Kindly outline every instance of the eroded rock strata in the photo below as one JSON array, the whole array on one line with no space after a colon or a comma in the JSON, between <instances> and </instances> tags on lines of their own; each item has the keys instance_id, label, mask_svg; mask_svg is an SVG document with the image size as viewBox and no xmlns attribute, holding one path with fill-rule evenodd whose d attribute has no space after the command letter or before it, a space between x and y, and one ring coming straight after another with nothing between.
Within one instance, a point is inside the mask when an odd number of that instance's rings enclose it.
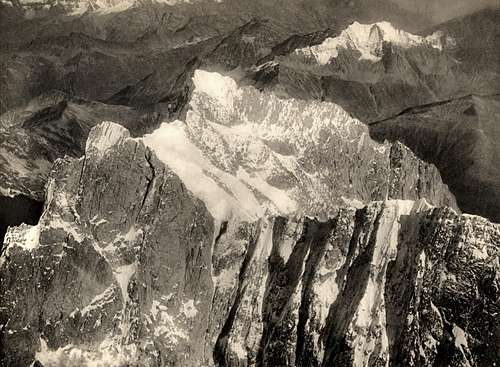
<instances>
[{"instance_id":1,"label":"eroded rock strata","mask_svg":"<svg viewBox=\"0 0 500 367\"><path fill-rule=\"evenodd\" d=\"M371 202L361 208L339 207L322 220L302 215L281 215L270 210L256 220L246 220L235 214L222 217L219 212L193 195L173 170L139 139L131 139L127 130L113 123L103 123L91 131L83 157L58 159L54 165L48 185L44 211L38 225L9 228L0 264L0 311L2 359L6 366L28 365L35 360L46 366L96 365L183 366L226 365L308 366L451 365L492 365L498 360L499 260L500 227L482 218L457 214L453 209L432 207L423 200L392 200Z\"/></svg>"},{"instance_id":2,"label":"eroded rock strata","mask_svg":"<svg viewBox=\"0 0 500 367\"><path fill-rule=\"evenodd\" d=\"M324 205L333 206L343 202L342 198L359 200L363 202L388 198L416 199L426 197L432 204L456 207L455 198L443 183L437 168L420 160L402 144L378 144L369 138L368 129L359 121L354 119L336 104L277 98L273 93L260 92L252 87L239 87L234 79L197 69L190 80L191 90L179 121L165 124L146 139L160 151L170 166L188 182L189 188L196 191L184 169L187 163L204 178L203 170L218 177L216 181L193 179L202 191L223 181L226 185L241 180L267 194L274 206L290 211L294 208L308 203L310 207L324 212ZM128 128L133 136L140 136L156 129L163 120L157 112L71 99L63 94L55 93L33 100L28 108L13 111L10 121L4 114L0 131L0 193L6 196L22 194L39 201L43 199L45 186L54 160L66 156L78 157L83 154L87 137L91 128L103 120L115 121ZM251 212L264 200L258 198L250 202L236 195L242 206L251 206ZM296 197L283 201L281 191L298 191ZM323 200L328 192L332 198L331 204ZM231 174L230 182L226 182L227 174ZM271 191L263 189L263 185L271 187Z\"/></svg>"}]
</instances>

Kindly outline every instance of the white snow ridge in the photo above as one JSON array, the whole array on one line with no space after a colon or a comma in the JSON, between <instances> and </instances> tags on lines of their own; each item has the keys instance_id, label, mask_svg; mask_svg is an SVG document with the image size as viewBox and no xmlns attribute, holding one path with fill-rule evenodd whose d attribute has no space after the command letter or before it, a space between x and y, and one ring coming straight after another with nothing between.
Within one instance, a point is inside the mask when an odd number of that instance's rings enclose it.
<instances>
[{"instance_id":1,"label":"white snow ridge","mask_svg":"<svg viewBox=\"0 0 500 367\"><path fill-rule=\"evenodd\" d=\"M152 149L163 162L178 175L189 190L206 204L213 217L220 221L236 218L247 220L256 220L266 214L291 214L305 206L320 208L325 205L324 193L331 190L331 171L323 169L324 160L317 158L329 149L338 149L337 141L347 144L357 141L366 150L373 150L373 157L386 157L385 146L365 138L368 133L366 127L359 121L354 119L339 106L329 102L305 101L293 99L281 99L270 93L262 93L252 87L241 87L231 78L212 72L196 70L193 79L195 87L185 119L163 124L155 131L143 138L143 142ZM318 166L313 166L310 162L316 158Z\"/></svg>"},{"instance_id":2,"label":"white snow ridge","mask_svg":"<svg viewBox=\"0 0 500 367\"><path fill-rule=\"evenodd\" d=\"M299 55L311 56L321 65L326 65L333 59L339 56L339 49L356 50L360 53L359 60L367 60L375 62L380 60L380 54L383 42L389 42L400 47L407 48L414 47L420 45L429 45L440 50L442 49L442 44L441 39L443 34L438 32L426 37L419 36L397 29L388 22L380 22L373 24L361 24L355 21L337 37L328 38L321 44L296 50L295 53Z\"/></svg>"}]
</instances>

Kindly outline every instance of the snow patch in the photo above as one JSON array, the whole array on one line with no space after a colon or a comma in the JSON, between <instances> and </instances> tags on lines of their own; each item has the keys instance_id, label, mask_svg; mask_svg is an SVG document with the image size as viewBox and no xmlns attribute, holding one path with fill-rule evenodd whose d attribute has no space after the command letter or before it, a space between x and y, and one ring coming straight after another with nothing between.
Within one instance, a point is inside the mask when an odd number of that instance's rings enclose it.
<instances>
[{"instance_id":1,"label":"snow patch","mask_svg":"<svg viewBox=\"0 0 500 367\"><path fill-rule=\"evenodd\" d=\"M46 367L78 367L82 366L89 367L118 367L128 365L136 365L139 361L136 347L133 345L120 345L116 343L112 343L107 346L103 343L97 351L86 351L70 344L55 350L51 350L44 339L40 338L41 349L35 355L35 359L42 363Z\"/></svg>"},{"instance_id":2,"label":"snow patch","mask_svg":"<svg viewBox=\"0 0 500 367\"><path fill-rule=\"evenodd\" d=\"M345 205L358 209L365 207L365 204L361 201L355 198L347 198L343 196L341 198Z\"/></svg>"},{"instance_id":3,"label":"snow patch","mask_svg":"<svg viewBox=\"0 0 500 367\"><path fill-rule=\"evenodd\" d=\"M247 352L239 342L235 342L237 343L231 343L230 346L231 351L236 354L237 357L241 360L246 360L247 358Z\"/></svg>"},{"instance_id":4,"label":"snow patch","mask_svg":"<svg viewBox=\"0 0 500 367\"><path fill-rule=\"evenodd\" d=\"M132 225L129 229L127 233L123 236L123 239L128 242L134 242L135 240L143 235L143 230L141 229L136 229L134 225Z\"/></svg>"},{"instance_id":5,"label":"snow patch","mask_svg":"<svg viewBox=\"0 0 500 367\"><path fill-rule=\"evenodd\" d=\"M196 91L207 95L218 102L223 107L228 110L232 110L235 97L241 96L241 91L234 80L229 77L223 76L217 73L204 71L205 70L196 70L193 77L193 81Z\"/></svg>"},{"instance_id":6,"label":"snow patch","mask_svg":"<svg viewBox=\"0 0 500 367\"><path fill-rule=\"evenodd\" d=\"M468 346L467 339L465 331L455 324L453 326L452 333L455 338L454 346L461 352L464 358L466 367L471 367L471 364L468 359L468 356L470 353Z\"/></svg>"},{"instance_id":7,"label":"snow patch","mask_svg":"<svg viewBox=\"0 0 500 367\"><path fill-rule=\"evenodd\" d=\"M125 0L114 2L107 2L101 0L97 0L95 4L98 8L96 12L100 14L108 14L122 12L128 9L134 7L137 1L133 0Z\"/></svg>"},{"instance_id":8,"label":"snow patch","mask_svg":"<svg viewBox=\"0 0 500 367\"><path fill-rule=\"evenodd\" d=\"M244 182L257 189L260 193L264 195L277 207L280 212L284 213L288 213L293 212L297 210L297 206L295 201L291 199L287 193L270 185L263 179L262 179L258 173L254 173L253 175L248 174L244 169L240 168L237 173L236 177Z\"/></svg>"},{"instance_id":9,"label":"snow patch","mask_svg":"<svg viewBox=\"0 0 500 367\"><path fill-rule=\"evenodd\" d=\"M214 166L205 156L201 150L190 141L186 131L186 126L181 120L170 123L164 123L153 133L143 138L144 143L151 148L164 163L177 174L189 190L206 204L207 208L215 219L221 222L234 217L246 220L254 220L263 214L263 210L252 191L242 182L235 177Z\"/></svg>"},{"instance_id":10,"label":"snow patch","mask_svg":"<svg viewBox=\"0 0 500 367\"><path fill-rule=\"evenodd\" d=\"M485 245L481 248L476 247L477 245L476 246L472 248L472 255L477 259L483 260L487 259L489 255L487 250L487 246Z\"/></svg>"},{"instance_id":11,"label":"snow patch","mask_svg":"<svg viewBox=\"0 0 500 367\"><path fill-rule=\"evenodd\" d=\"M120 266L114 269L113 272L118 283L120 287L123 301L124 301L124 306L128 302L129 298L128 291L128 286L132 277L135 273L137 268L137 264L135 262L127 265Z\"/></svg>"},{"instance_id":12,"label":"snow patch","mask_svg":"<svg viewBox=\"0 0 500 367\"><path fill-rule=\"evenodd\" d=\"M31 251L36 248L39 244L40 232L40 225L31 226L24 223L22 223L16 227L9 227L5 235L4 240L5 246L13 245L18 246L22 248L27 251Z\"/></svg>"},{"instance_id":13,"label":"snow patch","mask_svg":"<svg viewBox=\"0 0 500 367\"><path fill-rule=\"evenodd\" d=\"M93 225L97 227L103 224L108 223L108 221L104 219L98 219L98 215L96 215L92 218L91 218L89 222Z\"/></svg>"},{"instance_id":14,"label":"snow patch","mask_svg":"<svg viewBox=\"0 0 500 367\"><path fill-rule=\"evenodd\" d=\"M396 258L400 225L399 220L401 216L410 214L414 208L415 202L408 200L389 200L384 202L378 226L372 258L369 265L371 269L366 288L351 325L351 330L357 330L353 332L354 342L354 366L367 366L372 354L376 352L380 355L387 355L389 346L386 325L386 318L384 292L385 286L385 273L388 262ZM376 350L378 342L380 350Z\"/></svg>"},{"instance_id":15,"label":"snow patch","mask_svg":"<svg viewBox=\"0 0 500 367\"><path fill-rule=\"evenodd\" d=\"M284 263L287 263L293 251L295 245L302 234L303 226L303 221L298 221L292 220L287 223L285 228L285 232L284 232L280 241L279 242L279 246L278 251L281 258L283 259Z\"/></svg>"},{"instance_id":16,"label":"snow patch","mask_svg":"<svg viewBox=\"0 0 500 367\"><path fill-rule=\"evenodd\" d=\"M455 338L455 346L459 349L463 347L468 348L467 340L465 331L456 325L454 324L452 331L453 334Z\"/></svg>"},{"instance_id":17,"label":"snow patch","mask_svg":"<svg viewBox=\"0 0 500 367\"><path fill-rule=\"evenodd\" d=\"M182 315L183 313L186 318L192 318L196 316L198 312L198 311L195 306L194 301L195 300L191 299L182 304L181 311Z\"/></svg>"},{"instance_id":18,"label":"snow patch","mask_svg":"<svg viewBox=\"0 0 500 367\"><path fill-rule=\"evenodd\" d=\"M188 340L189 338L185 331L176 324L174 317L170 315L167 311L167 307L163 305L157 300L153 300L152 305L150 312L152 319L154 327L154 332L153 332L155 336L163 339L169 343L173 344L177 344L180 339Z\"/></svg>"},{"instance_id":19,"label":"snow patch","mask_svg":"<svg viewBox=\"0 0 500 367\"><path fill-rule=\"evenodd\" d=\"M90 303L81 310L81 315L85 315L92 312L97 309L101 308L106 304L114 302L114 292L115 286L111 286L108 288L103 292L95 296Z\"/></svg>"},{"instance_id":20,"label":"snow patch","mask_svg":"<svg viewBox=\"0 0 500 367\"><path fill-rule=\"evenodd\" d=\"M236 280L238 276L238 269L236 268L232 268L228 269L223 269L219 274L219 275L213 277L214 284L219 288L228 289L232 289L236 284Z\"/></svg>"},{"instance_id":21,"label":"snow patch","mask_svg":"<svg viewBox=\"0 0 500 367\"><path fill-rule=\"evenodd\" d=\"M337 298L339 291L335 277L335 271L332 276L328 276L323 279L318 279L313 285L314 292L315 296L315 305L316 315L318 319L320 325L325 325L326 319L329 313L330 307L335 301Z\"/></svg>"},{"instance_id":22,"label":"snow patch","mask_svg":"<svg viewBox=\"0 0 500 367\"><path fill-rule=\"evenodd\" d=\"M55 229L60 229L64 231L69 234L71 234L76 241L81 242L83 241L84 236L80 233L78 228L71 223L64 220L59 216L58 215L53 217L49 224L46 226Z\"/></svg>"}]
</instances>

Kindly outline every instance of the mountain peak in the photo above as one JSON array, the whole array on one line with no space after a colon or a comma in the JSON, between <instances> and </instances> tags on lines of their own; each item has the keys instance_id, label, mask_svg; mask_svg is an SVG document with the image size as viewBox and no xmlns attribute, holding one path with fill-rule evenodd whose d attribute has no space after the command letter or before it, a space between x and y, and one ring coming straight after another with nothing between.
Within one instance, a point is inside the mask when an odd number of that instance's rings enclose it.
<instances>
[{"instance_id":1,"label":"mountain peak","mask_svg":"<svg viewBox=\"0 0 500 367\"><path fill-rule=\"evenodd\" d=\"M372 361L407 360L409 365L431 365L450 354L464 366L484 355L483 365L491 365L494 349L482 327L486 323L494 325L496 313L495 273L500 228L485 220L458 214L448 208L429 207L424 200L386 200L372 202L360 209L341 207L324 221L298 215L282 216L264 215L251 223L234 216L223 221L210 215L210 208L203 204L175 168L135 139L127 139L104 150L102 158L87 154L81 159L67 157L56 162L47 189L47 205L38 225L10 228L0 262L1 319L5 328L6 366L28 365L61 366L85 365L114 366L122 365L161 366L218 366L221 360L232 360L231 367L255 360L261 344L269 346L259 358L267 364L286 366L292 357L318 365L335 365L342 358L353 358L355 366L372 366ZM114 123L104 123L94 129L95 136L106 137L104 147L126 136ZM359 142L337 137L333 143L339 149L351 149L346 156L354 156ZM238 178L249 193L263 186L254 184L262 171ZM231 191L207 166L204 171L190 173L199 180L210 179ZM169 125L176 129L185 129L188 137L197 127L192 117L188 125L178 121ZM343 188L339 185L329 192L316 192L324 203L332 199ZM349 174L328 150L321 161L336 160L336 175ZM210 142L211 122L205 121L205 141ZM480 291L480 296L464 296L464 288ZM477 349L473 343L488 345L487 354ZM189 157L184 153L184 170L190 172ZM165 148L176 141L159 139ZM422 350L421 358L415 362L416 350ZM455 310L474 309L475 314ZM319 172L308 172L310 177L319 176ZM362 156L356 156L357 164L362 164ZM272 315L284 315L273 322Z\"/></svg>"},{"instance_id":2,"label":"mountain peak","mask_svg":"<svg viewBox=\"0 0 500 367\"><path fill-rule=\"evenodd\" d=\"M195 71L192 79L193 81L196 93L202 93L208 96L225 108L230 109L233 107L234 101L241 93L235 80L227 76L224 76L215 72L210 72L199 69Z\"/></svg>"},{"instance_id":3,"label":"mountain peak","mask_svg":"<svg viewBox=\"0 0 500 367\"><path fill-rule=\"evenodd\" d=\"M154 132L145 136L143 140L171 170L178 175L189 190L205 203L213 217L222 222L235 217L246 220L256 220L266 214L283 215L298 213L323 217L344 202L354 199L363 202L395 198L416 199L425 195L420 192L421 180L428 180L429 185L443 186L442 198L430 193L430 201L437 205L447 203L454 206L454 201L438 177L435 168L418 161L409 150L397 144L379 144L370 139L367 127L334 103L284 98L278 98L274 93L262 92L250 86L239 86L234 79L215 72L196 70L193 77L194 89L183 121L164 123ZM392 166L397 166L408 173L405 180L419 177L418 182L408 183L411 192L400 193L402 183ZM423 175L414 171L416 166L427 173ZM358 163L351 166L352 159Z\"/></svg>"},{"instance_id":4,"label":"mountain peak","mask_svg":"<svg viewBox=\"0 0 500 367\"><path fill-rule=\"evenodd\" d=\"M90 131L86 146L86 154L94 154L97 156L102 156L111 146L120 144L121 142L130 137L130 132L121 125L111 122L104 122L95 127Z\"/></svg>"},{"instance_id":5,"label":"mountain peak","mask_svg":"<svg viewBox=\"0 0 500 367\"><path fill-rule=\"evenodd\" d=\"M387 42L403 48L407 48L416 47L421 45L430 46L441 50L443 48L442 41L443 32L436 32L431 35L424 37L416 35L410 33L396 28L389 22L384 21L371 24L362 24L358 22L353 23L341 32L340 36L327 38L323 43L316 45L296 50L296 53L300 55L310 55L319 63L325 65L338 56L340 49L354 50L360 53L359 60L367 60L375 62L380 60L383 42Z\"/></svg>"}]
</instances>

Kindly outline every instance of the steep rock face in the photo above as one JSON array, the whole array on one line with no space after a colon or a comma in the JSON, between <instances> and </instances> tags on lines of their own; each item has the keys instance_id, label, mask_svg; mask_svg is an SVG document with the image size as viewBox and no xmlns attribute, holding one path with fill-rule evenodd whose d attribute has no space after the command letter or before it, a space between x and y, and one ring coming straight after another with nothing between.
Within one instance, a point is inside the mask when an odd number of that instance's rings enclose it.
<instances>
[{"instance_id":1,"label":"steep rock face","mask_svg":"<svg viewBox=\"0 0 500 367\"><path fill-rule=\"evenodd\" d=\"M500 167L498 163L500 156L500 148L497 143L500 133L498 122L500 118L500 97L498 95L488 97L470 96L441 103L428 105L410 109L394 117L370 125L370 133L373 138L380 140L401 141L408 146L421 158L436 165L445 181L456 196L459 207L466 212L485 216L496 222L500 222Z\"/></svg>"},{"instance_id":2,"label":"steep rock face","mask_svg":"<svg viewBox=\"0 0 500 367\"><path fill-rule=\"evenodd\" d=\"M197 314L200 292L208 292L210 246L213 230L211 218L202 204L187 193L177 177L138 141L127 139L128 132L117 125L107 124L95 129L86 150L86 158L59 160L48 187L45 210L38 225L25 232L22 227L7 234L5 251L2 260L2 309L10 310L2 315L2 324L21 333L5 330L3 341L6 363L14 365L25 360L39 343L39 337L18 343L24 333L30 334L36 331L43 339L42 346L49 350L62 348L68 343L95 351L87 360L105 358L107 353L116 361L122 358L143 359L135 351L137 342L141 353L156 344L153 350L161 350L170 346L179 353L174 358L189 354L190 345L176 343L189 337L184 329L178 329L177 323L188 324L194 331L190 341L194 344L200 318L191 321L192 313ZM175 304L186 311L185 319L173 319L163 311L170 298L170 308ZM21 309L28 307L38 311L23 316ZM57 294L67 286L73 290L61 297ZM21 294L31 295L24 297L29 304L16 301ZM192 354L193 360L199 360L200 354ZM171 357L159 355L160 361ZM158 346L162 334L166 338ZM123 344L123 349L113 349Z\"/></svg>"},{"instance_id":3,"label":"steep rock face","mask_svg":"<svg viewBox=\"0 0 500 367\"><path fill-rule=\"evenodd\" d=\"M337 105L331 103L309 102L292 99L281 99L270 93L262 93L252 87L239 87L233 79L214 73L197 70L193 76L194 89L185 116L185 120L163 125L153 133L145 137L145 141L181 178L190 190L203 197L214 215L222 220L232 216L255 219L262 216L266 210L278 214L299 212L323 216L338 205L353 201L360 203L389 198L414 199L427 198L435 205L456 206L454 199L442 182L435 167L421 162L402 144L378 144L370 139L365 125L351 117ZM220 197L232 204L226 208L221 207Z\"/></svg>"},{"instance_id":4,"label":"steep rock face","mask_svg":"<svg viewBox=\"0 0 500 367\"><path fill-rule=\"evenodd\" d=\"M251 87L239 87L233 79L218 74L198 70L193 74L191 94L184 97L190 104L182 111L177 112L186 122L166 123L146 137L146 142L155 148L192 191L203 195L220 220L233 216L255 220L268 211L278 214L300 211L323 216L340 205L348 204L361 205L369 201L390 198L415 199L426 197L435 205L448 205L456 208L455 199L443 183L436 168L419 160L402 144L377 144L369 138L367 128L334 104L278 98L272 94L262 93ZM85 141L91 128L103 119L112 119L129 128L133 136L139 136L154 130L169 113L155 108L141 109L76 99L59 92L52 92L34 99L26 107L13 110L0 116L0 179L0 193L7 198L22 195L41 203L52 164L58 157L79 157L84 151ZM0 221L15 226L21 222L10 221L8 214L2 211ZM227 205L220 202L221 198L229 199Z\"/></svg>"},{"instance_id":5,"label":"steep rock face","mask_svg":"<svg viewBox=\"0 0 500 367\"><path fill-rule=\"evenodd\" d=\"M171 144L169 149L199 150L199 154L209 158L206 164L233 175L238 176L238 167L245 168L251 176L246 181L251 181L256 170L264 177L264 181L279 189L292 190L299 184L302 192L309 191L308 198L299 199L304 202L314 195L319 196L310 204L317 206L325 192L342 189L335 196L337 202L342 197L364 201L388 198L413 198L427 197L434 204L455 206L454 200L440 180L439 174L435 168L420 161L401 145L377 144L369 139L367 129L358 121L351 118L335 104L314 102L310 105L303 101L290 99L282 100L271 94L261 93L251 87L239 88L233 79L214 73L195 71L191 94L183 97L189 105L182 113L187 124L166 124L149 139L154 142L167 134L174 139L185 139L190 143L183 147L178 141ZM117 121L130 130L133 136L139 136L154 130L163 119L181 114L172 115L166 110L153 108L143 109L94 102L73 98L59 92L52 92L34 99L25 107L12 110L0 116L0 176L2 180L0 187L2 194L8 196L19 194L41 201L52 161L65 155L76 157L83 153L86 138L91 127L103 120ZM204 87L204 82L213 83L213 89Z\"/></svg>"},{"instance_id":6,"label":"steep rock face","mask_svg":"<svg viewBox=\"0 0 500 367\"><path fill-rule=\"evenodd\" d=\"M279 95L305 99L332 101L362 121L369 124L372 137L381 140L402 141L427 162L434 163L457 198L462 209L498 221L498 197L500 190L500 182L497 177L496 150L491 141L497 134L494 121L498 120L498 97L500 82L500 50L495 42L498 37L499 9L489 9L433 27L427 36L414 35L400 30L386 22L366 24L353 23L339 35L327 37L322 41L306 47L297 42L297 48L260 61L247 75L247 81L262 90L270 90Z\"/></svg>"},{"instance_id":7,"label":"steep rock face","mask_svg":"<svg viewBox=\"0 0 500 367\"><path fill-rule=\"evenodd\" d=\"M140 110L124 106L111 105L72 98L63 93L54 91L42 95L30 101L27 105L0 115L0 193L5 196L11 196L21 194L36 200L41 201L44 195L44 189L52 164L57 158L66 156L78 157L83 154L87 137L91 128L104 120L116 120L125 126L136 136L152 131L158 126L161 113L153 110Z\"/></svg>"},{"instance_id":8,"label":"steep rock face","mask_svg":"<svg viewBox=\"0 0 500 367\"><path fill-rule=\"evenodd\" d=\"M498 357L498 265L500 228L481 218L456 214L453 210L432 208L423 200L374 202L363 208L339 208L324 221L298 216L265 216L254 222L235 217L223 222L211 213L211 203L205 204L188 191L178 176L138 139L132 139L121 126L106 122L93 129L86 146L86 155L80 159L65 158L56 162L47 190L45 209L38 225L9 228L0 263L0 312L2 361L7 367L30 363L35 358L45 366L91 365L192 366L219 365L236 366L253 364L298 366L336 364L348 366L379 365L491 365Z\"/></svg>"}]
</instances>

